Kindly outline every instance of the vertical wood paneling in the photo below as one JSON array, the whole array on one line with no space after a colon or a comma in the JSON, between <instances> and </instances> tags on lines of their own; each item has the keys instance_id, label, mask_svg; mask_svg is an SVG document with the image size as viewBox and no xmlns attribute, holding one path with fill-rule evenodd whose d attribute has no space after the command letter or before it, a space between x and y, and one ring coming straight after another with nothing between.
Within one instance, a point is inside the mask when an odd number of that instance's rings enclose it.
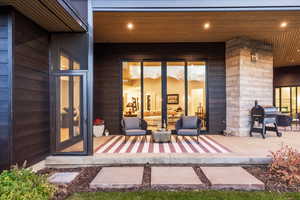
<instances>
[{"instance_id":1,"label":"vertical wood paneling","mask_svg":"<svg viewBox=\"0 0 300 200\"><path fill-rule=\"evenodd\" d=\"M294 66L292 67L284 67L274 68L274 87L291 86L300 86L300 66Z\"/></svg>"},{"instance_id":2,"label":"vertical wood paneling","mask_svg":"<svg viewBox=\"0 0 300 200\"><path fill-rule=\"evenodd\" d=\"M13 163L22 163L26 160L30 164L40 160L50 153L50 115L49 78L49 40L49 34L30 20L17 12L15 12L15 20L14 33L15 37L14 44L14 69L13 73L14 77L13 81L13 85L14 101L13 99L14 116L13 151Z\"/></svg>"},{"instance_id":3,"label":"vertical wood paneling","mask_svg":"<svg viewBox=\"0 0 300 200\"><path fill-rule=\"evenodd\" d=\"M104 119L109 130L113 134L120 134L121 101L122 97L121 74L121 61L127 59L152 59L159 60L176 59L197 60L206 59L208 68L207 77L208 81L207 85L208 89L208 98L209 103L208 108L210 133L219 133L225 129L226 111L225 77L225 48L223 43L181 43L159 44L147 43L149 44L95 44L94 55L94 117L100 117Z\"/></svg>"}]
</instances>

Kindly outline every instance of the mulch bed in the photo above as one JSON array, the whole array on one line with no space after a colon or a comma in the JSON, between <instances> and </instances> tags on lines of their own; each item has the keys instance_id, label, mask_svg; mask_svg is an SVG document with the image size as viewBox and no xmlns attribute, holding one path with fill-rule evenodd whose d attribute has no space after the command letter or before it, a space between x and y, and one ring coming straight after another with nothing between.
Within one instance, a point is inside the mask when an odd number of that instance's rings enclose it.
<instances>
[{"instance_id":1,"label":"mulch bed","mask_svg":"<svg viewBox=\"0 0 300 200\"><path fill-rule=\"evenodd\" d=\"M265 183L265 186L267 191L284 192L300 192L300 184L298 184L290 185L283 181L279 179L274 177L271 173L268 172L268 167L263 165L258 166L244 167L249 173L253 175L260 180Z\"/></svg>"},{"instance_id":2,"label":"mulch bed","mask_svg":"<svg viewBox=\"0 0 300 200\"><path fill-rule=\"evenodd\" d=\"M101 169L101 167L94 167L59 169L47 168L42 170L37 173L42 174L46 174L50 175L56 172L79 172L79 174L74 181L69 184L62 184L57 186L58 189L53 200L63 200L72 194L76 192L85 192L108 191L127 191L150 190L154 190L151 186L151 165L144 165L144 171L142 184L140 187L124 189L90 189L89 186L90 183L98 173ZM260 180L265 183L266 189L267 191L286 192L300 192L300 185L289 185L279 180L274 178L268 171L267 166L262 165L258 166L247 166L243 168ZM206 186L199 188L197 188L198 190L209 189L210 183L209 181L203 173L199 166L192 166L199 178L204 184ZM155 188L155 190L161 190L165 190L165 188ZM188 190L190 189L184 188L175 190ZM195 190L194 188L189 190Z\"/></svg>"}]
</instances>

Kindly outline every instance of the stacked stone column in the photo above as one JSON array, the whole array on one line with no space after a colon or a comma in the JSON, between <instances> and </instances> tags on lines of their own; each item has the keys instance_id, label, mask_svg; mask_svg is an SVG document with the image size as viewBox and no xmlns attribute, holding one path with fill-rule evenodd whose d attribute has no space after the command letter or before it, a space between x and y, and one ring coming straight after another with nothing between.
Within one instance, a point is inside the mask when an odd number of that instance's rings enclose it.
<instances>
[{"instance_id":1,"label":"stacked stone column","mask_svg":"<svg viewBox=\"0 0 300 200\"><path fill-rule=\"evenodd\" d=\"M240 136L248 136L250 129L250 111L256 99L260 105L273 105L273 59L272 46L261 41L257 41L242 37L236 38L226 42L226 109L227 107L226 116L226 129L235 135Z\"/></svg>"}]
</instances>

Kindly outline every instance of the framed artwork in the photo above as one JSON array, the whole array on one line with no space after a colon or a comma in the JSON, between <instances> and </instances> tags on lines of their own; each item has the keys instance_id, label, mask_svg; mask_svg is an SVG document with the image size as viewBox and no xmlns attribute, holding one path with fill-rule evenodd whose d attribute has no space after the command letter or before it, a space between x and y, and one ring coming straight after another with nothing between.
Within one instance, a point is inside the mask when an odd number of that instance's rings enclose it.
<instances>
[{"instance_id":1,"label":"framed artwork","mask_svg":"<svg viewBox=\"0 0 300 200\"><path fill-rule=\"evenodd\" d=\"M179 104L179 94L167 94L167 104Z\"/></svg>"}]
</instances>

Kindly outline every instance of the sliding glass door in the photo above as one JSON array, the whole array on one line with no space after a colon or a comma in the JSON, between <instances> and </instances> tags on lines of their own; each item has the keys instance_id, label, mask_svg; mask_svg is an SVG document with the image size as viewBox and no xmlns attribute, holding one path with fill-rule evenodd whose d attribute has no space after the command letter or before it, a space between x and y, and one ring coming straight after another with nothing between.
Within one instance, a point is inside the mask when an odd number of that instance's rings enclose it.
<instances>
[{"instance_id":1,"label":"sliding glass door","mask_svg":"<svg viewBox=\"0 0 300 200\"><path fill-rule=\"evenodd\" d=\"M275 94L274 101L275 105L279 111L283 113L291 116L295 119L296 118L298 113L300 113L300 86L296 86L292 87L281 87L275 88Z\"/></svg>"},{"instance_id":2,"label":"sliding glass door","mask_svg":"<svg viewBox=\"0 0 300 200\"><path fill-rule=\"evenodd\" d=\"M149 129L154 130L162 126L162 123L166 123L169 129L175 129L175 123L180 117L185 115L194 116L198 116L203 121L203 125L202 129L205 131L207 126L205 122L207 121L206 114L206 69L205 62L197 61L193 62L179 61L141 61L139 62L123 62L122 71L122 76L123 100L122 104L123 112L123 117L140 117L146 120Z\"/></svg>"},{"instance_id":3,"label":"sliding glass door","mask_svg":"<svg viewBox=\"0 0 300 200\"><path fill-rule=\"evenodd\" d=\"M147 123L150 130L153 130L160 126L163 118L162 117L162 63L160 62L143 62L143 112L143 116Z\"/></svg>"},{"instance_id":4,"label":"sliding glass door","mask_svg":"<svg viewBox=\"0 0 300 200\"><path fill-rule=\"evenodd\" d=\"M173 129L175 129L175 124L178 119L182 116L185 115L185 98L186 94L185 89L185 62L167 62L166 68L167 74L167 94L166 98L167 110L167 118L168 128Z\"/></svg>"}]
</instances>

